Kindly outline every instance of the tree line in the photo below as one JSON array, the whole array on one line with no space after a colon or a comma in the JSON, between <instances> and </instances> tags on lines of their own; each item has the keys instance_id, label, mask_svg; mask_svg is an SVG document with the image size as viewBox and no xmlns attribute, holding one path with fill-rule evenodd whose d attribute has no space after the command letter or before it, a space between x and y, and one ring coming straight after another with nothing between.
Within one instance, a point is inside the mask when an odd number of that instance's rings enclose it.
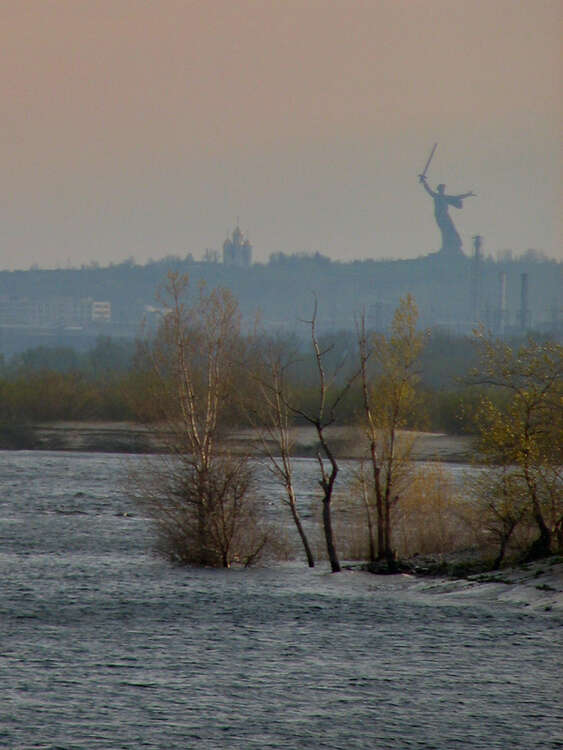
<instances>
[{"instance_id":1,"label":"tree line","mask_svg":"<svg viewBox=\"0 0 563 750\"><path fill-rule=\"evenodd\" d=\"M146 421L149 415L145 406L149 400L153 373L142 342L101 336L91 349L82 352L68 347L37 347L5 359L0 356L0 426L57 421ZM406 421L407 428L454 434L476 434L475 415L480 398L485 393L500 405L503 396L484 384L468 383L467 374L476 363L477 352L474 340L431 331L426 338L418 363L420 378L416 388L418 396L411 405ZM308 338L289 335L274 337L278 343L294 353L294 362L286 377L291 378L294 396L302 409L310 408L315 396L315 367L308 348ZM318 336L320 345L327 350L328 365L355 357L357 342L354 333L342 331ZM353 424L362 405L363 395L359 381L354 381L334 411L337 424ZM233 427L245 423L247 417L232 409L225 416ZM342 368L336 372L334 387L345 374ZM273 337L263 334L260 338L264 345ZM245 387L243 378L238 388Z\"/></svg>"}]
</instances>

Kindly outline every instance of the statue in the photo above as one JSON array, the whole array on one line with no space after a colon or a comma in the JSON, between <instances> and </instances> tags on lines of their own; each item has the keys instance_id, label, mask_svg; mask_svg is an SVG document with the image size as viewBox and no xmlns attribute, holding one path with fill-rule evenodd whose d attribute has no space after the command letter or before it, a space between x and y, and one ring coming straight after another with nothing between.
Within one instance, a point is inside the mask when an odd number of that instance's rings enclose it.
<instances>
[{"instance_id":1,"label":"statue","mask_svg":"<svg viewBox=\"0 0 563 750\"><path fill-rule=\"evenodd\" d=\"M448 207L452 206L459 209L463 206L462 201L466 198L475 196L475 193L471 191L466 193L455 195L449 195L445 193L445 184L439 184L434 192L428 185L426 178L426 172L436 149L437 144L434 144L432 151L423 171L419 176L419 180L428 194L434 199L434 212L435 218L441 233L442 241L440 252L450 255L458 255L462 254L462 241L448 212Z\"/></svg>"}]
</instances>

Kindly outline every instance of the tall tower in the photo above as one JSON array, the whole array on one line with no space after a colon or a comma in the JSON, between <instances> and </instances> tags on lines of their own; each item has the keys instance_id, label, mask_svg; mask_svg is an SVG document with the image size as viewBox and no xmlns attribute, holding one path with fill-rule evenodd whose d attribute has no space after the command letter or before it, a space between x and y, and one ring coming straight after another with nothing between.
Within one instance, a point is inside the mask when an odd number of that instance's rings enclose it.
<instances>
[{"instance_id":1,"label":"tall tower","mask_svg":"<svg viewBox=\"0 0 563 750\"><path fill-rule=\"evenodd\" d=\"M530 311L528 305L528 273L521 273L521 301L519 315L520 328L523 333L530 327L531 321Z\"/></svg>"},{"instance_id":2,"label":"tall tower","mask_svg":"<svg viewBox=\"0 0 563 750\"><path fill-rule=\"evenodd\" d=\"M473 244L474 250L471 271L471 319L473 323L479 323L481 315L482 279L482 254L481 250L483 237L476 234L473 238Z\"/></svg>"},{"instance_id":3,"label":"tall tower","mask_svg":"<svg viewBox=\"0 0 563 750\"><path fill-rule=\"evenodd\" d=\"M507 276L506 271L499 271L499 285L498 292L499 290L498 305L498 321L497 330L500 335L504 335L506 329L508 313L507 314L506 291Z\"/></svg>"}]
</instances>

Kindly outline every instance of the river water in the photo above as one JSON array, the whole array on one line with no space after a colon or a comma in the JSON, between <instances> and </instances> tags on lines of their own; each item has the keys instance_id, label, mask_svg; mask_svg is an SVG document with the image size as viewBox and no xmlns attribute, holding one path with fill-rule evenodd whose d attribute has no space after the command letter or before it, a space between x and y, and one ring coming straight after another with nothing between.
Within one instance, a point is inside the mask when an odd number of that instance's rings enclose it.
<instances>
[{"instance_id":1,"label":"river water","mask_svg":"<svg viewBox=\"0 0 563 750\"><path fill-rule=\"evenodd\" d=\"M0 561L2 580L0 604L0 747L53 749L223 748L360 749L502 749L563 748L560 714L561 621L557 614L530 610L483 595L435 592L431 584L406 576L382 577L351 571L331 576L325 563L310 572L300 561L249 570L214 571L174 568L150 554L150 528L122 489L130 466L142 458L95 454L1 452L0 457Z\"/></svg>"}]
</instances>

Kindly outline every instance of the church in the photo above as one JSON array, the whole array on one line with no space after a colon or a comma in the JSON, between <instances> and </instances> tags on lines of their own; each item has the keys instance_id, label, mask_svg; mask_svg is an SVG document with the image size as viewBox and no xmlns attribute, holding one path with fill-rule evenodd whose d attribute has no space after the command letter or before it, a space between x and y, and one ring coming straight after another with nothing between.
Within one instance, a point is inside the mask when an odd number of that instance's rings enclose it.
<instances>
[{"instance_id":1,"label":"church","mask_svg":"<svg viewBox=\"0 0 563 750\"><path fill-rule=\"evenodd\" d=\"M228 236L223 245L223 262L225 265L246 268L250 267L252 260L252 247L249 241L243 234L238 225L237 225L230 238Z\"/></svg>"}]
</instances>

